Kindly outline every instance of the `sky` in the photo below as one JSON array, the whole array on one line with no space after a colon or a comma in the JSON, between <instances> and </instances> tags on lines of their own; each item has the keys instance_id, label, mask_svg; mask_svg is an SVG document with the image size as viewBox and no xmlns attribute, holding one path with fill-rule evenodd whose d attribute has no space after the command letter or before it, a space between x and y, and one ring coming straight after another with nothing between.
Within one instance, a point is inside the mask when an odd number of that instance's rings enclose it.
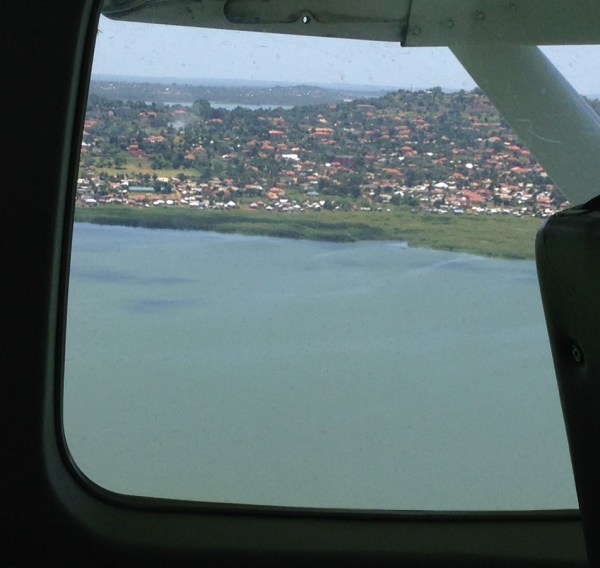
<instances>
[{"instance_id":1,"label":"sky","mask_svg":"<svg viewBox=\"0 0 600 568\"><path fill-rule=\"evenodd\" d=\"M400 44L241 32L174 26L161 26L114 21L101 17L93 70L93 75L103 75L152 78L169 78L178 82L208 80L249 80L286 84L368 85L401 88L427 88L439 86L445 89L472 89L476 85L448 49L442 48L401 48ZM545 52L578 91L586 95L600 95L600 46L544 48Z\"/></svg>"}]
</instances>

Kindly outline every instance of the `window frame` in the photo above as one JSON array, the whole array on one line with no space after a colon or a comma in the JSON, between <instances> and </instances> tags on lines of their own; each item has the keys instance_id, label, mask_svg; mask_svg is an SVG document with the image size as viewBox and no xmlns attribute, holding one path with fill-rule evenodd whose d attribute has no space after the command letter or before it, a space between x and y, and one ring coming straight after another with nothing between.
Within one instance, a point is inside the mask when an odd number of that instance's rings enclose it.
<instances>
[{"instance_id":1,"label":"window frame","mask_svg":"<svg viewBox=\"0 0 600 568\"><path fill-rule=\"evenodd\" d=\"M5 135L15 140L3 157L9 184L17 188L23 174L13 165L21 162L31 134L44 125L43 145L47 150L26 174L31 187L46 189L2 223L3 243L10 243L3 252L6 293L10 295L2 325L11 337L1 364L4 394L0 399L3 412L4 505L0 512L4 533L5 561L19 566L51 562L96 565L164 564L168 562L196 564L201 560L224 564L240 561L295 563L337 562L372 564L411 562L430 567L449 562L456 565L585 566L582 526L577 512L504 513L378 513L213 505L121 496L97 488L83 478L69 458L62 431L61 398L69 256L79 149L101 0L64 0L60 4L39 0L26 0L5 7L6 30L0 40L13 56L5 69L19 89L9 90L7 110L22 105L33 110L21 120L9 121Z\"/></svg>"}]
</instances>

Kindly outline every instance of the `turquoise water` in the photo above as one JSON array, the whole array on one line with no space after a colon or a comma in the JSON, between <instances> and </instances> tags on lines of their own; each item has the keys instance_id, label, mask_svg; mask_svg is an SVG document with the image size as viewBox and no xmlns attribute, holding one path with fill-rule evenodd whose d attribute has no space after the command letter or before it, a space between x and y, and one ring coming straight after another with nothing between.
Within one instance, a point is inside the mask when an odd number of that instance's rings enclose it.
<instances>
[{"instance_id":1,"label":"turquoise water","mask_svg":"<svg viewBox=\"0 0 600 568\"><path fill-rule=\"evenodd\" d=\"M64 397L64 423L68 446L81 470L95 482L114 491L130 494L207 501L317 507L422 510L475 510L573 508L577 505L569 457L533 262L481 258L471 255L409 248L392 242L336 243L76 224L72 261Z\"/></svg>"}]
</instances>

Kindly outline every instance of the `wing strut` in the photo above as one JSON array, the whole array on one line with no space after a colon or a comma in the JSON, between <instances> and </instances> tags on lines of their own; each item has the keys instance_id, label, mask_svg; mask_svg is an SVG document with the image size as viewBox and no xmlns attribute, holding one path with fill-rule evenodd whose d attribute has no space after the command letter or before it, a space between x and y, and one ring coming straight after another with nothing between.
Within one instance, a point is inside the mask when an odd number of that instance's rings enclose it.
<instances>
[{"instance_id":1,"label":"wing strut","mask_svg":"<svg viewBox=\"0 0 600 568\"><path fill-rule=\"evenodd\" d=\"M540 50L536 46L464 45L452 45L450 49L481 88L486 93L572 205L584 203L600 193L600 118Z\"/></svg>"}]
</instances>

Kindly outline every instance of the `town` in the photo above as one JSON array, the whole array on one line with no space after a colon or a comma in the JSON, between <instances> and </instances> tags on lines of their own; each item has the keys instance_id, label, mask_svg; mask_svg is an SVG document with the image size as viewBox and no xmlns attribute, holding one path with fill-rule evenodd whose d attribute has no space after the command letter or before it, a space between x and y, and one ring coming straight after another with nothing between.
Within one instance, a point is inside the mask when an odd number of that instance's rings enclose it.
<instances>
[{"instance_id":1,"label":"town","mask_svg":"<svg viewBox=\"0 0 600 568\"><path fill-rule=\"evenodd\" d=\"M481 91L449 93L439 88L422 91L403 90L377 97L303 106L250 109L239 107L227 111L199 98L192 104L169 104L106 99L92 94L89 99L82 144L76 205L86 207L117 205L137 207L181 207L193 209L242 209L292 213L319 210L387 211L399 207L441 215L500 215L546 217L568 205L543 169L519 141Z\"/></svg>"}]
</instances>

